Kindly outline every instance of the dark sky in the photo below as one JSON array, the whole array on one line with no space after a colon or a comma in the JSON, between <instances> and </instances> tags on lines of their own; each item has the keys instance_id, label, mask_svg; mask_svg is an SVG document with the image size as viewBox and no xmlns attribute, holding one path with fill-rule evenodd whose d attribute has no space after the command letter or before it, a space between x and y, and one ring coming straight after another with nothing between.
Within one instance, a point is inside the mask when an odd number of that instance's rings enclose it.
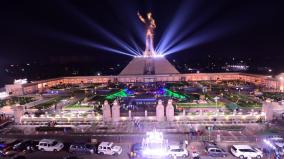
<instances>
[{"instance_id":1,"label":"dark sky","mask_svg":"<svg viewBox=\"0 0 284 159\"><path fill-rule=\"evenodd\" d=\"M141 36L143 36L143 26L138 20L136 14L138 10L144 15L147 11L152 11L157 23L155 38L156 45L172 22L176 20L183 22L174 24L173 27L179 26L175 37L191 27L192 31L184 36L180 42L187 42L187 40L198 41L196 45L189 47L167 57L174 58L184 61L197 60L208 57L208 55L222 57L235 57L252 58L261 65L269 63L281 69L284 65L282 61L284 58L284 30L284 6L281 1L243 0L196 0L192 1L188 0L183 1L179 0L77 0L70 1L48 0L18 0L0 1L0 64L8 64L26 62L37 60L47 63L52 62L89 61L93 61L103 65L105 61L112 62L120 60L129 61L129 57L120 55L78 43L84 41L79 39L85 39L101 45L108 46L117 50L119 46L99 28L103 28L108 32L133 47L130 39L133 39L139 47L144 48ZM175 16L182 9L182 14ZM77 37L77 43L75 42L73 37ZM216 35L211 38L211 34Z\"/></svg>"}]
</instances>

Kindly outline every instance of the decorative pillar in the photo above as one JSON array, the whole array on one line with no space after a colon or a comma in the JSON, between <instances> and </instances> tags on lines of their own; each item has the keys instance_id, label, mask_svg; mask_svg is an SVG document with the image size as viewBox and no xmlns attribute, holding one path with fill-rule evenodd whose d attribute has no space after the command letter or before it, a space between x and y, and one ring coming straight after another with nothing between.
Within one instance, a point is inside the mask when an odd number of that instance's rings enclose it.
<instances>
[{"instance_id":1,"label":"decorative pillar","mask_svg":"<svg viewBox=\"0 0 284 159\"><path fill-rule=\"evenodd\" d=\"M184 118L186 115L186 111L187 110L183 109L183 113L182 114Z\"/></svg>"},{"instance_id":2,"label":"decorative pillar","mask_svg":"<svg viewBox=\"0 0 284 159\"><path fill-rule=\"evenodd\" d=\"M271 103L265 102L264 102L262 106L262 112L266 113L265 114L265 119L266 121L270 121L273 120L273 104L277 104L272 102Z\"/></svg>"},{"instance_id":3,"label":"decorative pillar","mask_svg":"<svg viewBox=\"0 0 284 159\"><path fill-rule=\"evenodd\" d=\"M158 122L163 121L164 121L164 105L162 104L162 100L160 100L159 99L158 104L156 108L156 117L157 121L160 121Z\"/></svg>"},{"instance_id":4,"label":"decorative pillar","mask_svg":"<svg viewBox=\"0 0 284 159\"><path fill-rule=\"evenodd\" d=\"M107 100L105 100L103 106L102 110L103 108L103 121L107 122L110 121L111 121L111 113L110 106Z\"/></svg>"},{"instance_id":5,"label":"decorative pillar","mask_svg":"<svg viewBox=\"0 0 284 159\"><path fill-rule=\"evenodd\" d=\"M130 113L132 113L130 109L128 112L128 116L130 120L132 118L132 114Z\"/></svg>"},{"instance_id":6,"label":"decorative pillar","mask_svg":"<svg viewBox=\"0 0 284 159\"><path fill-rule=\"evenodd\" d=\"M112 110L112 119L115 123L116 122L120 121L120 106L117 100L116 99L113 103Z\"/></svg>"},{"instance_id":7,"label":"decorative pillar","mask_svg":"<svg viewBox=\"0 0 284 159\"><path fill-rule=\"evenodd\" d=\"M166 115L167 121L173 121L174 119L174 108L172 102L173 102L172 99L169 99L166 107Z\"/></svg>"},{"instance_id":8,"label":"decorative pillar","mask_svg":"<svg viewBox=\"0 0 284 159\"><path fill-rule=\"evenodd\" d=\"M16 106L14 109L14 115L15 121L18 125L19 124L21 123L21 119L24 114L24 107L22 106Z\"/></svg>"}]
</instances>

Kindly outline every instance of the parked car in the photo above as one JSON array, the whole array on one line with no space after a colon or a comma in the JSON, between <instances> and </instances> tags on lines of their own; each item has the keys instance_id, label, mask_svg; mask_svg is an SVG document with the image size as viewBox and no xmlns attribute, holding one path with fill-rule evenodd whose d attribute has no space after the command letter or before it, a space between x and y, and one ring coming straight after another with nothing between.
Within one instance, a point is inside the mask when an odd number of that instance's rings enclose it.
<instances>
[{"instance_id":1,"label":"parked car","mask_svg":"<svg viewBox=\"0 0 284 159\"><path fill-rule=\"evenodd\" d=\"M29 140L25 140L23 141L18 143L13 146L13 150L18 151L35 151L37 148L38 141Z\"/></svg>"},{"instance_id":2,"label":"parked car","mask_svg":"<svg viewBox=\"0 0 284 159\"><path fill-rule=\"evenodd\" d=\"M112 142L101 142L98 147L98 151L97 149L98 154L113 155L120 155L122 152L122 147L120 146L114 145L114 143Z\"/></svg>"},{"instance_id":3,"label":"parked car","mask_svg":"<svg viewBox=\"0 0 284 159\"><path fill-rule=\"evenodd\" d=\"M8 149L12 147L16 144L22 141L23 140L13 139L0 139L0 150L3 150Z\"/></svg>"},{"instance_id":4,"label":"parked car","mask_svg":"<svg viewBox=\"0 0 284 159\"><path fill-rule=\"evenodd\" d=\"M10 157L16 154L17 153L13 150L13 146L18 143L22 141L23 140L11 139L1 139L0 142L0 151L1 155Z\"/></svg>"},{"instance_id":5,"label":"parked car","mask_svg":"<svg viewBox=\"0 0 284 159\"><path fill-rule=\"evenodd\" d=\"M137 144L133 144L131 148L131 152L133 153L134 157L138 157L142 156L142 152L143 154L142 149L142 144L140 143L135 143Z\"/></svg>"},{"instance_id":6,"label":"parked car","mask_svg":"<svg viewBox=\"0 0 284 159\"><path fill-rule=\"evenodd\" d=\"M211 147L207 148L207 150L208 156L217 157L227 157L228 153L227 155L227 152L220 148L216 147Z\"/></svg>"},{"instance_id":7,"label":"parked car","mask_svg":"<svg viewBox=\"0 0 284 159\"><path fill-rule=\"evenodd\" d=\"M184 158L188 156L189 154L187 150L181 146L179 145L171 145L170 147L169 145L168 153L167 151L169 157L182 157Z\"/></svg>"},{"instance_id":8,"label":"parked car","mask_svg":"<svg viewBox=\"0 0 284 159\"><path fill-rule=\"evenodd\" d=\"M53 139L43 139L41 140L40 140L38 145L36 146L38 146L38 150L43 151L52 151L56 152L62 150L64 146L63 143Z\"/></svg>"},{"instance_id":9,"label":"parked car","mask_svg":"<svg viewBox=\"0 0 284 159\"><path fill-rule=\"evenodd\" d=\"M231 148L231 152L234 156L239 158L242 159L250 157L253 158L257 158L259 159L263 157L263 155L262 151L256 148L252 148L251 146L247 145L233 145Z\"/></svg>"},{"instance_id":10,"label":"parked car","mask_svg":"<svg viewBox=\"0 0 284 159\"><path fill-rule=\"evenodd\" d=\"M69 152L72 153L85 153L94 154L96 151L96 147L94 145L88 144L71 144L69 148Z\"/></svg>"}]
</instances>

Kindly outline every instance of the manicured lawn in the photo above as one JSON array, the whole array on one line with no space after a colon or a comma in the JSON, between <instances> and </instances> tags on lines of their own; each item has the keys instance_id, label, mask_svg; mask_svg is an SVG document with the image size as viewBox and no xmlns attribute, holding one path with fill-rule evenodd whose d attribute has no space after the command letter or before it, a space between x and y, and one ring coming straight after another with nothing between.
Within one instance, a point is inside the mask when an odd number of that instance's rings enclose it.
<instances>
[{"instance_id":1,"label":"manicured lawn","mask_svg":"<svg viewBox=\"0 0 284 159\"><path fill-rule=\"evenodd\" d=\"M210 102L206 104L201 104L185 103L178 103L176 104L177 108L214 108L216 107L216 103ZM218 102L217 107L223 107L224 105L224 103L220 102Z\"/></svg>"},{"instance_id":2,"label":"manicured lawn","mask_svg":"<svg viewBox=\"0 0 284 159\"><path fill-rule=\"evenodd\" d=\"M44 103L39 104L35 106L34 107L34 108L41 109L46 109L52 106L53 105L54 105L59 102L62 98L63 97L57 97L53 98L48 101Z\"/></svg>"},{"instance_id":3,"label":"manicured lawn","mask_svg":"<svg viewBox=\"0 0 284 159\"><path fill-rule=\"evenodd\" d=\"M0 101L0 107L2 107L6 105L13 105L19 103L17 104L23 105L27 103L29 103L35 100L31 97L10 97L12 98L1 100Z\"/></svg>"},{"instance_id":4,"label":"manicured lawn","mask_svg":"<svg viewBox=\"0 0 284 159\"><path fill-rule=\"evenodd\" d=\"M224 97L226 98L234 103L235 103L241 107L248 108L261 107L262 105L262 104L254 100L253 100L246 96L239 94L234 93L230 93L226 92L228 93L224 93Z\"/></svg>"},{"instance_id":5,"label":"manicured lawn","mask_svg":"<svg viewBox=\"0 0 284 159\"><path fill-rule=\"evenodd\" d=\"M262 96L259 98L262 98L264 100L268 98L272 99L277 101L284 100L284 93L274 92L264 92Z\"/></svg>"},{"instance_id":6,"label":"manicured lawn","mask_svg":"<svg viewBox=\"0 0 284 159\"><path fill-rule=\"evenodd\" d=\"M67 110L93 110L94 109L93 106L84 106L80 104L73 104L71 105L66 106L62 109Z\"/></svg>"}]
</instances>

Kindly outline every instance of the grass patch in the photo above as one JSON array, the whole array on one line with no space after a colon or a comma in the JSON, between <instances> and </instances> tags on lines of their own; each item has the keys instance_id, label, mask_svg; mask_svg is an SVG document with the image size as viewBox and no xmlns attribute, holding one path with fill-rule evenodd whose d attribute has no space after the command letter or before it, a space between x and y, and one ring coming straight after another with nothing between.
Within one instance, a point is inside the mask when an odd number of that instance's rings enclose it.
<instances>
[{"instance_id":1,"label":"grass patch","mask_svg":"<svg viewBox=\"0 0 284 159\"><path fill-rule=\"evenodd\" d=\"M73 104L71 105L66 106L62 109L67 110L92 110L93 108L93 106L84 106L80 104Z\"/></svg>"},{"instance_id":2,"label":"grass patch","mask_svg":"<svg viewBox=\"0 0 284 159\"><path fill-rule=\"evenodd\" d=\"M177 108L214 108L216 107L216 103L210 102L206 104L201 104L185 103L178 103L176 104ZM223 107L224 105L224 103L222 102L218 102L217 107Z\"/></svg>"},{"instance_id":3,"label":"grass patch","mask_svg":"<svg viewBox=\"0 0 284 159\"><path fill-rule=\"evenodd\" d=\"M36 100L32 97L10 97L12 98L1 100L0 101L0 107L2 107L6 105L11 105L18 104L23 105L34 101Z\"/></svg>"},{"instance_id":4,"label":"grass patch","mask_svg":"<svg viewBox=\"0 0 284 159\"><path fill-rule=\"evenodd\" d=\"M54 98L53 98L44 103L39 104L33 107L34 108L36 108L40 110L45 109L47 109L59 102L62 98L63 97L56 97Z\"/></svg>"}]
</instances>

